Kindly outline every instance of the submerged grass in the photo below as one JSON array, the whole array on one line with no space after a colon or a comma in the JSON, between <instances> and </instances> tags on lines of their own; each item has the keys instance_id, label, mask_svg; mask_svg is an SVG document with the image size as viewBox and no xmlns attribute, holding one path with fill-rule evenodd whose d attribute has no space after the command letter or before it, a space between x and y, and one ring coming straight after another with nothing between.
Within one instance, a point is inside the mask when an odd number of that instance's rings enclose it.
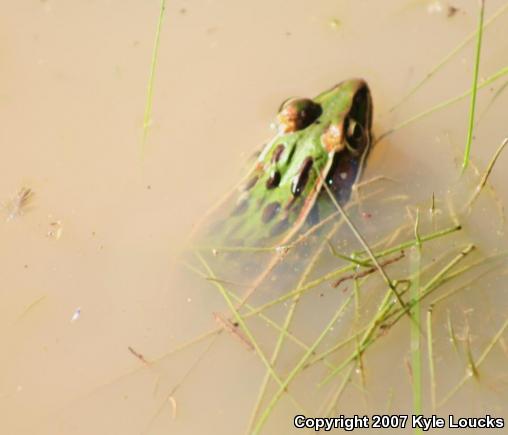
<instances>
[{"instance_id":1,"label":"submerged grass","mask_svg":"<svg viewBox=\"0 0 508 435\"><path fill-rule=\"evenodd\" d=\"M434 359L433 340L432 315L433 306L431 305L427 311L426 323L427 331L427 352L429 371L430 394L431 408L432 412L435 412L436 406L436 380Z\"/></svg>"},{"instance_id":2,"label":"submerged grass","mask_svg":"<svg viewBox=\"0 0 508 435\"><path fill-rule=\"evenodd\" d=\"M294 316L296 308L300 299L301 295L297 294L292 299L291 304L284 321L283 328L280 332L274 349L270 361L274 367L276 363L283 346L285 337L285 333L287 333ZM303 286L314 268L319 258L321 253L328 242L329 237L332 237L334 233L340 228L340 222L333 226L334 227L317 248L312 256L301 277L298 282L297 287ZM258 413L268 385L269 377L267 372L261 384L260 390L251 417L249 424L249 432L252 429Z\"/></svg>"},{"instance_id":3,"label":"submerged grass","mask_svg":"<svg viewBox=\"0 0 508 435\"><path fill-rule=\"evenodd\" d=\"M244 319L238 311L225 288L218 282L214 282L224 299L229 309L247 337L271 376L275 381L278 384L282 387L284 383L274 370L272 365L265 355L250 329L247 326ZM208 263L200 254L196 254L199 260L203 265L208 273L212 276L214 276L214 274ZM299 411L302 411L303 407L300 407L291 395L289 395Z\"/></svg>"},{"instance_id":4,"label":"submerged grass","mask_svg":"<svg viewBox=\"0 0 508 435\"><path fill-rule=\"evenodd\" d=\"M260 417L253 429L252 435L256 435L259 434L266 421L273 410L278 401L282 395L286 391L288 386L304 367L305 364L333 327L339 318L352 300L352 296L351 294L337 310L326 326L319 335L315 341L292 370L281 385L279 389L275 394L263 413L261 413Z\"/></svg>"},{"instance_id":5,"label":"submerged grass","mask_svg":"<svg viewBox=\"0 0 508 435\"><path fill-rule=\"evenodd\" d=\"M475 363L475 370L478 370L480 366L485 360L494 347L502 337L504 333L508 327L508 318L506 320L498 331L490 341L482 353L478 358ZM439 403L438 406L439 407L443 406L446 402L462 388L467 381L473 377L473 373L467 370L466 369L466 373L461 379L444 397Z\"/></svg>"},{"instance_id":6,"label":"submerged grass","mask_svg":"<svg viewBox=\"0 0 508 435\"><path fill-rule=\"evenodd\" d=\"M411 342L410 347L411 351L413 400L413 411L414 415L419 415L423 413L423 408L422 403L423 399L422 384L422 370L421 315L421 306L419 302L416 302L410 312L413 320L411 323ZM410 263L411 274L414 278L411 283L411 296L413 301L419 301L420 297L420 284L422 252L422 245L419 232L420 213L417 207L414 230L416 245L411 251L410 259ZM414 433L421 433L420 429L416 428Z\"/></svg>"},{"instance_id":7,"label":"submerged grass","mask_svg":"<svg viewBox=\"0 0 508 435\"><path fill-rule=\"evenodd\" d=\"M424 413L426 379L423 364L427 360L431 410L445 404L470 378L479 378L482 364L508 327L507 319L477 359L469 335L464 353L448 316L448 323L452 346L465 355L467 365L465 376L438 402L438 374L436 370L436 350L434 346L435 312L446 301L472 286L508 255L504 252L478 258L479 254L473 243L454 240L452 255L449 250L440 258L439 254L426 263L423 249L429 243L459 233L462 227L452 207L449 218L455 223L438 231L423 233L420 209L417 210L412 233L403 242L395 240L408 233L406 225L401 225L393 235L386 236L383 247L369 243L331 193L327 184L322 183L337 211L283 246L252 247L218 246L197 246L194 254L201 267L188 263L187 267L217 287L230 314L226 320L233 334L238 327L250 343L265 370L252 411L247 434L260 435L282 396L286 395L299 412L304 412L299 399L290 388L305 370L315 368L326 371L316 388L336 382L327 399L320 404L325 416L336 414L339 401L356 373L360 376L361 392L368 387L365 364L367 352L397 325L407 325L400 320L408 318L410 335L412 408L415 415ZM413 94L453 56L476 35L477 41L471 89L410 118L382 134L378 140L420 119L471 95L463 170L467 168L471 152L477 92L508 73L508 65L480 83L478 77L483 29L508 9L506 4L484 23L484 1L481 1L478 29L436 66L401 102ZM332 284L353 281L353 288L334 308L312 343L308 344L291 331L296 310L305 295L324 286L335 292ZM268 266L253 281L246 284L248 290L242 297L225 287L238 284L216 274L211 264L217 252L232 255L266 253L270 255ZM247 299L285 261L287 253L306 246L315 249L306 257L306 265L294 285L256 305ZM154 45L143 125L143 145L150 125L154 81L165 1L162 0ZM334 247L333 236L342 223L346 224L362 247L361 251L351 252ZM250 323L252 317L259 317L275 334L275 342L270 354ZM471 208L482 191L498 158L508 141L506 138L496 152L463 212ZM382 280L381 287L377 282L375 297L369 294L375 309L363 310L366 281L376 273ZM288 370L278 369L287 340L297 345L301 353L295 362L280 364ZM173 350L172 354L223 333L224 327L216 327ZM328 247L337 260L332 269L311 278ZM343 334L335 334L334 329L337 322L348 315L353 319L351 329ZM396 253L401 263L395 279L386 270L394 259L381 260ZM282 322L274 321L268 309L287 304ZM433 192L430 219L432 229L437 226L437 213ZM270 382L274 382L276 389L272 396L268 395ZM163 405L173 398L174 388L167 396ZM431 294L437 297L428 305L424 305ZM332 226L323 238L322 230ZM407 258L404 253L408 248L411 252ZM313 246L311 236L318 240ZM333 336L332 344L326 343Z\"/></svg>"},{"instance_id":8,"label":"submerged grass","mask_svg":"<svg viewBox=\"0 0 508 435\"><path fill-rule=\"evenodd\" d=\"M425 110L418 114L417 114L398 124L381 134L377 140L378 142L397 131L410 125L417 121L438 111L448 107L457 102L462 100L471 94L471 89L470 89L458 95L441 102L428 109ZM505 66L478 84L476 89L482 89L493 83L500 78L508 74L508 66Z\"/></svg>"},{"instance_id":9,"label":"submerged grass","mask_svg":"<svg viewBox=\"0 0 508 435\"><path fill-rule=\"evenodd\" d=\"M477 30L468 35L465 39L447 54L432 68L428 72L417 84L413 86L409 92L395 105L389 111L393 111L397 109L420 89L424 85L446 64L466 46L470 42L477 36ZM508 10L508 3L498 9L490 18L485 21L483 28L486 28Z\"/></svg>"}]
</instances>

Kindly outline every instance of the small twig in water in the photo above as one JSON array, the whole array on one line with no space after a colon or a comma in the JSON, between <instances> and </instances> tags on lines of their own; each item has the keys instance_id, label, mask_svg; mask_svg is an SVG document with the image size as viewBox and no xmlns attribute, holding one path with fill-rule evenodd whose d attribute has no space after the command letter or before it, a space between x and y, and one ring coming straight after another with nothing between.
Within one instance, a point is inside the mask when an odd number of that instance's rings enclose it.
<instances>
[{"instance_id":1,"label":"small twig in water","mask_svg":"<svg viewBox=\"0 0 508 435\"><path fill-rule=\"evenodd\" d=\"M142 362L147 365L149 365L149 363L142 354L138 352L130 346L128 346L128 349L132 355L133 355Z\"/></svg>"},{"instance_id":2,"label":"small twig in water","mask_svg":"<svg viewBox=\"0 0 508 435\"><path fill-rule=\"evenodd\" d=\"M254 352L254 347L247 337L240 331L238 327L238 323L232 321L223 317L220 313L214 312L213 314L215 321L227 331L235 337L239 339L242 344L244 344L247 349Z\"/></svg>"},{"instance_id":3,"label":"small twig in water","mask_svg":"<svg viewBox=\"0 0 508 435\"><path fill-rule=\"evenodd\" d=\"M331 284L331 286L335 288L339 286L343 282L348 280L361 278L373 273L377 271L377 267L372 267L366 270L352 274L347 275L342 277ZM391 264L396 262L405 257L404 251L400 251L402 252L397 256L380 263L381 268Z\"/></svg>"},{"instance_id":4,"label":"small twig in water","mask_svg":"<svg viewBox=\"0 0 508 435\"><path fill-rule=\"evenodd\" d=\"M508 137L503 140L503 141L494 154L488 166L472 196L466 205L466 208L470 208L477 198L485 186L492 171L496 162L504 148L508 143Z\"/></svg>"},{"instance_id":5,"label":"small twig in water","mask_svg":"<svg viewBox=\"0 0 508 435\"><path fill-rule=\"evenodd\" d=\"M6 211L7 215L7 221L9 221L24 214L27 211L28 207L33 199L34 193L30 188L22 187L11 199L4 204L2 204L2 208Z\"/></svg>"}]
</instances>

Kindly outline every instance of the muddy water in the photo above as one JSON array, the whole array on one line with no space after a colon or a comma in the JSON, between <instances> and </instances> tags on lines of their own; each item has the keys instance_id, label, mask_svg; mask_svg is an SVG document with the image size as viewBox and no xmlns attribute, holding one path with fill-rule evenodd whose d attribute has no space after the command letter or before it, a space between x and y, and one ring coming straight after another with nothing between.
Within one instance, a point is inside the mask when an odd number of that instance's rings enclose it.
<instances>
[{"instance_id":1,"label":"muddy water","mask_svg":"<svg viewBox=\"0 0 508 435\"><path fill-rule=\"evenodd\" d=\"M199 433L236 434L245 432L265 370L258 358L227 333L161 359L167 352L217 326L211 312L227 312L217 289L183 268L180 254L193 223L243 174L248 156L272 134L269 125L280 102L291 95L311 96L350 76L364 76L373 90L376 135L446 98L457 95L470 87L473 47L471 43L412 98L394 112L387 111L447 53L476 28L477 1L457 2L458 11L449 17L447 1L328 1L310 2L168 1L155 79L152 122L145 144L141 146L141 128L159 2L110 1L96 2L22 0L5 6L2 16L0 115L3 156L0 166L0 196L5 206L0 224L2 277L0 315L0 424L2 433L22 434ZM447 192L457 188L457 164L465 138L468 104L466 100L398 131L379 143L370 158L367 176L386 175L399 181L394 187L385 183L382 195L410 195L403 203L372 202L367 210L372 220L361 227L372 240L380 240L389 230L407 222L405 204L427 204L434 191L443 202ZM435 312L438 400L458 382L468 363L463 351L454 351L446 327L449 316L459 336L470 330L472 353L477 359L504 322L507 303L502 266L476 287ZM411 412L407 326L395 330L366 357L364 371L355 376L340 404L343 413ZM438 413L502 415L507 410L506 351L497 344L481 368L479 382L469 382ZM506 133L506 93L489 104L502 79L480 93L478 113L482 116L473 142L475 163L483 169ZM466 235L425 254L427 259L472 240L487 254L507 246L493 196L480 199L477 213L464 221ZM500 17L485 33L480 76L487 77L507 65L508 15ZM323 284L328 299L312 300L297 315L293 333L306 342L312 342L339 299ZM291 387L291 393L309 413L319 413L319 405L334 389L314 389L326 372L322 367L310 372ZM292 433L291 422L297 409L285 395L266 426L266 434ZM500 201L508 201L505 185L506 156L502 156L490 179ZM268 355L277 336L262 321L254 326ZM301 352L288 346L279 370L286 375ZM23 186L34 191L26 207L16 207L16 195ZM504 2L488 1L486 16L493 14ZM268 313L282 322L283 309ZM262 293L267 301L271 292L268 284ZM426 377L425 396L430 395Z\"/></svg>"}]
</instances>

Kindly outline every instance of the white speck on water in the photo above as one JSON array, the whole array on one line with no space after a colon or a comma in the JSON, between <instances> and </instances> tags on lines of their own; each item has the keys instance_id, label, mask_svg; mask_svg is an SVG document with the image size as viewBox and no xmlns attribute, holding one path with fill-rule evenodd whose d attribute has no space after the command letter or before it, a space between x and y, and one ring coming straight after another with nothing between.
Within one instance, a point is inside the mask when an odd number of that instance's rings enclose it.
<instances>
[{"instance_id":1,"label":"white speck on water","mask_svg":"<svg viewBox=\"0 0 508 435\"><path fill-rule=\"evenodd\" d=\"M81 313L81 309L82 308L78 307L73 314L70 321L72 323L76 321L80 318Z\"/></svg>"},{"instance_id":2,"label":"white speck on water","mask_svg":"<svg viewBox=\"0 0 508 435\"><path fill-rule=\"evenodd\" d=\"M435 1L431 3L430 3L427 8L427 12L430 14L440 13L443 12L443 6L441 2L439 1Z\"/></svg>"},{"instance_id":3,"label":"white speck on water","mask_svg":"<svg viewBox=\"0 0 508 435\"><path fill-rule=\"evenodd\" d=\"M191 303L192 302L192 298L188 297L187 300L188 303Z\"/></svg>"}]
</instances>

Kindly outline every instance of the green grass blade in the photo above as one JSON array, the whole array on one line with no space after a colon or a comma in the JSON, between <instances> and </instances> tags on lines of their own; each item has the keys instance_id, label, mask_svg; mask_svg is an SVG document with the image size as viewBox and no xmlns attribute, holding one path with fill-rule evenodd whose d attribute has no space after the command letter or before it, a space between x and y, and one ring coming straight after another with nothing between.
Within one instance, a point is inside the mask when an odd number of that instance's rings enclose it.
<instances>
[{"instance_id":1,"label":"green grass blade","mask_svg":"<svg viewBox=\"0 0 508 435\"><path fill-rule=\"evenodd\" d=\"M151 122L151 114L153 99L153 94L155 75L158 57L160 42L160 38L164 14L166 6L166 0L161 0L159 16L156 29L155 40L153 50L148 83L147 90L147 94L142 129L143 129L142 138L142 147L144 147Z\"/></svg>"},{"instance_id":2,"label":"green grass blade","mask_svg":"<svg viewBox=\"0 0 508 435\"><path fill-rule=\"evenodd\" d=\"M381 134L377 140L376 143L397 131L437 111L447 107L465 98L471 94L471 88L461 94L446 100L420 113L409 118ZM489 85L504 76L508 74L508 66L505 66L489 77L478 84L477 88L481 89Z\"/></svg>"},{"instance_id":3,"label":"green grass blade","mask_svg":"<svg viewBox=\"0 0 508 435\"><path fill-rule=\"evenodd\" d=\"M264 410L252 432L252 435L258 435L279 399L286 390L291 381L293 380L305 365L307 361L312 355L334 325L352 300L352 293L337 310L315 341L295 366L281 385L279 389L273 397L265 410Z\"/></svg>"},{"instance_id":4,"label":"green grass blade","mask_svg":"<svg viewBox=\"0 0 508 435\"><path fill-rule=\"evenodd\" d=\"M410 312L413 319L410 326L411 346L412 378L413 400L413 411L414 415L418 415L422 414L422 367L421 344L421 334L420 330L421 320L421 309L419 301L420 295L421 246L422 248L421 239L419 233L419 208L416 212L415 226L414 230L416 245L411 251L410 260L411 274L416 277L411 281L411 294L412 300L416 301ZM420 429L416 428L414 433L421 433Z\"/></svg>"},{"instance_id":5,"label":"green grass blade","mask_svg":"<svg viewBox=\"0 0 508 435\"><path fill-rule=\"evenodd\" d=\"M468 165L470 157L473 134L475 114L478 83L479 69L481 49L483 30L484 11L485 7L485 1L481 0L480 5L479 23L477 33L478 34L475 55L475 61L473 73L469 118L469 125L467 135L466 143L462 165L462 172L466 169Z\"/></svg>"},{"instance_id":6,"label":"green grass blade","mask_svg":"<svg viewBox=\"0 0 508 435\"><path fill-rule=\"evenodd\" d=\"M473 39L477 35L477 31L474 31L467 36L464 40L439 61L437 65L432 68L425 76L425 77L418 82L399 102L390 109L390 113L395 110L413 95L436 73L452 58ZM507 3L494 13L484 24L484 29L486 28L500 16L508 10L508 3Z\"/></svg>"},{"instance_id":7,"label":"green grass blade","mask_svg":"<svg viewBox=\"0 0 508 435\"><path fill-rule=\"evenodd\" d=\"M430 306L427 312L427 348L429 369L430 383L431 408L434 413L436 406L436 384L435 369L434 358L432 326L432 314L433 306Z\"/></svg>"}]
</instances>

